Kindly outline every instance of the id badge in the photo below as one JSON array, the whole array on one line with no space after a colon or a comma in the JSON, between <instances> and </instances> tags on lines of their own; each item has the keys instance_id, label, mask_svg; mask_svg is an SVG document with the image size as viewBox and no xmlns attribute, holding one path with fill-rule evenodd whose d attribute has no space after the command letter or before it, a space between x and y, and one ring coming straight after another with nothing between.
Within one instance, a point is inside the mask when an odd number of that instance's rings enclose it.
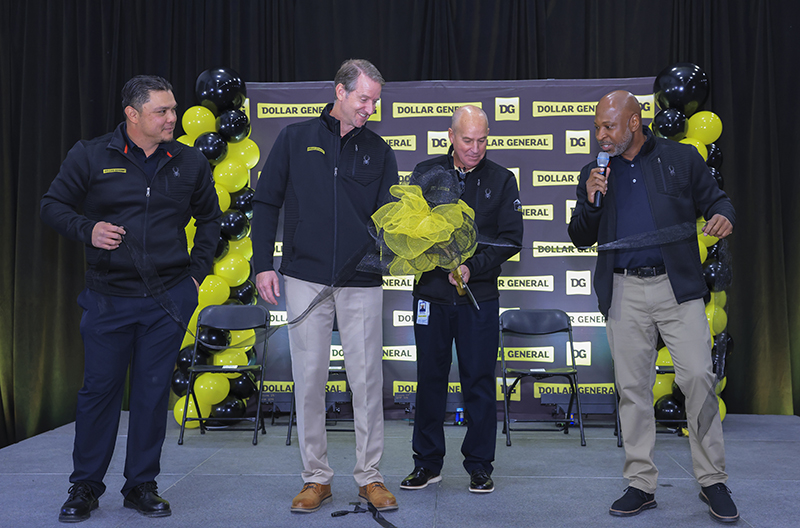
<instances>
[{"instance_id":1,"label":"id badge","mask_svg":"<svg viewBox=\"0 0 800 528\"><path fill-rule=\"evenodd\" d=\"M416 318L416 324L423 325L428 325L429 319L429 314L430 302L423 300L419 300L418 302Z\"/></svg>"}]
</instances>

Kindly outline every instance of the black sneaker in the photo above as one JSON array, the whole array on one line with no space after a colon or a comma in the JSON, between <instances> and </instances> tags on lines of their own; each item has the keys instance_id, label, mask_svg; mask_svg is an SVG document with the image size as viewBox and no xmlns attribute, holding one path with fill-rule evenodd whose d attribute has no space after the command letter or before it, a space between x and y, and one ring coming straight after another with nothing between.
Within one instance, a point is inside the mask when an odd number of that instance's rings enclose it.
<instances>
[{"instance_id":1,"label":"black sneaker","mask_svg":"<svg viewBox=\"0 0 800 528\"><path fill-rule=\"evenodd\" d=\"M734 523L738 521L739 515L737 508L731 498L731 491L723 482L706 487L702 487L699 496L702 501L709 505L709 513L714 520L725 523Z\"/></svg>"},{"instance_id":2,"label":"black sneaker","mask_svg":"<svg viewBox=\"0 0 800 528\"><path fill-rule=\"evenodd\" d=\"M425 488L428 484L438 482L442 480L441 475L422 467L415 467L413 472L406 477L400 484L400 488L413 490Z\"/></svg>"},{"instance_id":3,"label":"black sneaker","mask_svg":"<svg viewBox=\"0 0 800 528\"><path fill-rule=\"evenodd\" d=\"M624 495L613 503L609 511L610 515L623 517L634 516L645 510L658 507L653 494L646 493L640 489L628 486L626 489Z\"/></svg>"},{"instance_id":4,"label":"black sneaker","mask_svg":"<svg viewBox=\"0 0 800 528\"><path fill-rule=\"evenodd\" d=\"M470 480L469 491L475 493L490 493L494 491L494 486L492 478L486 470L483 469L479 469L472 472Z\"/></svg>"},{"instance_id":5,"label":"black sneaker","mask_svg":"<svg viewBox=\"0 0 800 528\"><path fill-rule=\"evenodd\" d=\"M60 511L59 517L59 521L67 523L80 522L89 519L91 511L99 507L99 501L95 496L90 485L84 482L79 482L74 484L68 490L69 496L67 500L63 505Z\"/></svg>"},{"instance_id":6,"label":"black sneaker","mask_svg":"<svg viewBox=\"0 0 800 528\"><path fill-rule=\"evenodd\" d=\"M137 510L141 514L148 517L163 517L171 515L171 511L169 502L158 495L157 490L157 485L155 481L150 481L138 485L128 492L124 500L124 507Z\"/></svg>"}]
</instances>

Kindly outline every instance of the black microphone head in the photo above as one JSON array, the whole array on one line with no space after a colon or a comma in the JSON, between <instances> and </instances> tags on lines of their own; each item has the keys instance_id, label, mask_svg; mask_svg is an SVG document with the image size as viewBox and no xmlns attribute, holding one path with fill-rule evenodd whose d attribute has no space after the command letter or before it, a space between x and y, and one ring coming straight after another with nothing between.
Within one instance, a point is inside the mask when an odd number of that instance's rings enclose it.
<instances>
[{"instance_id":1,"label":"black microphone head","mask_svg":"<svg viewBox=\"0 0 800 528\"><path fill-rule=\"evenodd\" d=\"M602 151L598 153L597 160L597 165L604 168L608 166L609 162L609 155L606 151Z\"/></svg>"}]
</instances>

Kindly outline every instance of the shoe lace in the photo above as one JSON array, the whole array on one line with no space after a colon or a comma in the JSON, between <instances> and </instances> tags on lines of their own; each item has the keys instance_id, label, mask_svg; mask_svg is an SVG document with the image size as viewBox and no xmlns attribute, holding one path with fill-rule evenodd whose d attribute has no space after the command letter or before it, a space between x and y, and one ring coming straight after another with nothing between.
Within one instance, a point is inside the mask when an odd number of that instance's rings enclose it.
<instances>
[{"instance_id":1,"label":"shoe lace","mask_svg":"<svg viewBox=\"0 0 800 528\"><path fill-rule=\"evenodd\" d=\"M82 500L89 501L93 493L91 487L85 483L76 483L71 486L68 491L70 501L80 498Z\"/></svg>"},{"instance_id":2,"label":"shoe lace","mask_svg":"<svg viewBox=\"0 0 800 528\"><path fill-rule=\"evenodd\" d=\"M367 490L370 492L375 490L376 489L382 490L384 491L388 491L384 484L380 482L374 482L367 485Z\"/></svg>"},{"instance_id":3,"label":"shoe lace","mask_svg":"<svg viewBox=\"0 0 800 528\"><path fill-rule=\"evenodd\" d=\"M316 490L319 485L318 483L310 482L306 482L308 483L304 483L304 485L301 491L301 493L306 491L309 489Z\"/></svg>"},{"instance_id":4,"label":"shoe lace","mask_svg":"<svg viewBox=\"0 0 800 528\"><path fill-rule=\"evenodd\" d=\"M708 487L721 493L726 491L728 495L732 495L732 491L728 488L726 484L722 483L718 483Z\"/></svg>"},{"instance_id":5,"label":"shoe lace","mask_svg":"<svg viewBox=\"0 0 800 528\"><path fill-rule=\"evenodd\" d=\"M150 492L153 493L157 493L157 483L154 481L148 481L150 482L145 482L137 486L136 485L136 489L142 494Z\"/></svg>"}]
</instances>

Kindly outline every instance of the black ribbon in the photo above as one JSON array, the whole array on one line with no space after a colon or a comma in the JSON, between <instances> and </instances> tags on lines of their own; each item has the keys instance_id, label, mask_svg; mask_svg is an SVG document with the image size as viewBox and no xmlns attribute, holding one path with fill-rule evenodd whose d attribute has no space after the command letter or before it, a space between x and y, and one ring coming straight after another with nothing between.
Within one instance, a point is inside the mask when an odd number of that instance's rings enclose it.
<instances>
[{"instance_id":1,"label":"black ribbon","mask_svg":"<svg viewBox=\"0 0 800 528\"><path fill-rule=\"evenodd\" d=\"M397 528L393 524L386 520L373 504L369 501L365 507L356 502L351 502L350 504L355 506L354 511L346 510L341 510L331 513L331 517L340 517L352 513L372 513L373 519L385 528Z\"/></svg>"}]
</instances>

